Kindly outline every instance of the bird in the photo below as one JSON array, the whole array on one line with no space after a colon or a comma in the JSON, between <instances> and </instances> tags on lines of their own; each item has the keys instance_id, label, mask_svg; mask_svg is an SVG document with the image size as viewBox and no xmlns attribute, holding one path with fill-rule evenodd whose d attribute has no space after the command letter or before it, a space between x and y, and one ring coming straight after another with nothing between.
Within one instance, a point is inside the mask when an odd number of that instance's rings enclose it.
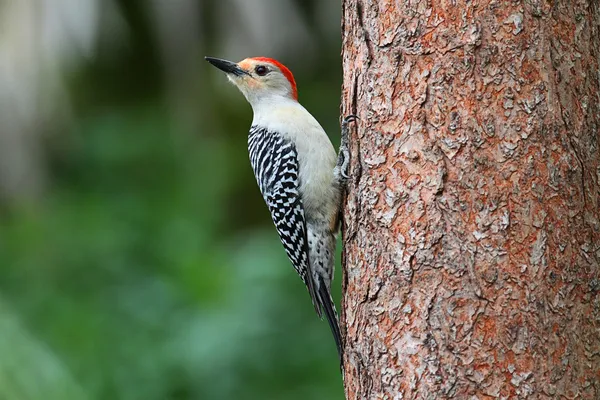
<instances>
[{"instance_id":1,"label":"bird","mask_svg":"<svg viewBox=\"0 0 600 400\"><path fill-rule=\"evenodd\" d=\"M321 319L325 316L332 332L341 364L343 355L343 343L337 311L331 295L331 285L334 273L334 256L339 229L343 194L348 178L349 161L348 124L357 119L353 114L342 120L342 137L338 154L322 126L298 101L297 85L292 72L276 59L265 57L250 57L237 63L223 59L206 56L206 61L225 73L230 82L238 88L250 104L253 111L253 118L248 136L248 147L250 162L259 188L288 257L307 289L316 312Z\"/></svg>"}]
</instances>

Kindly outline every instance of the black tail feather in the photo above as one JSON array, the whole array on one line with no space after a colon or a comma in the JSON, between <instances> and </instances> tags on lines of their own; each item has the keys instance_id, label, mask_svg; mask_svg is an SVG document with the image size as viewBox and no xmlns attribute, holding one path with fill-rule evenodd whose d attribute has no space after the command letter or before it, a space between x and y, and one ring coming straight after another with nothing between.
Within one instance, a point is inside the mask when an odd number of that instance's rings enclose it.
<instances>
[{"instance_id":1,"label":"black tail feather","mask_svg":"<svg viewBox=\"0 0 600 400\"><path fill-rule=\"evenodd\" d=\"M341 365L343 361L343 346L342 337L339 325L338 318L334 303L327 286L321 279L319 285L319 298L323 311L324 311L335 341Z\"/></svg>"}]
</instances>

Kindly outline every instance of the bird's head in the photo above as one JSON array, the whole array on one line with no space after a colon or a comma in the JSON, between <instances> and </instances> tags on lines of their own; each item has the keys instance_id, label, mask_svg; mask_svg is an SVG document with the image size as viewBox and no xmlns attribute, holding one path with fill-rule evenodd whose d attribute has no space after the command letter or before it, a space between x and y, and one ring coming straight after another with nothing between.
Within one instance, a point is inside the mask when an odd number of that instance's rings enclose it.
<instances>
[{"instance_id":1,"label":"bird's head","mask_svg":"<svg viewBox=\"0 0 600 400\"><path fill-rule=\"evenodd\" d=\"M213 65L226 73L230 81L235 84L253 106L263 101L268 101L283 97L288 99L297 100L297 90L294 78L290 70L279 62L273 59L265 57L260 57L246 58L238 63L211 57L204 58Z\"/></svg>"}]
</instances>

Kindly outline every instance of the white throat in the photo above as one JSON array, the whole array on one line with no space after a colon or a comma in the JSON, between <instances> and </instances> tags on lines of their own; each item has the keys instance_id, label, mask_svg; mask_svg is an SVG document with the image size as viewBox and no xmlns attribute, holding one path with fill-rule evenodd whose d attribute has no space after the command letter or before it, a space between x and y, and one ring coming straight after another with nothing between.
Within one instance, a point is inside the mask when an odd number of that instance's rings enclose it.
<instances>
[{"instance_id":1,"label":"white throat","mask_svg":"<svg viewBox=\"0 0 600 400\"><path fill-rule=\"evenodd\" d=\"M258 125L267 127L275 122L284 122L278 119L284 119L291 114L301 113L303 114L307 112L302 105L288 96L284 96L277 94L269 96L263 96L255 98L247 98L252 107L254 115L252 125Z\"/></svg>"}]
</instances>

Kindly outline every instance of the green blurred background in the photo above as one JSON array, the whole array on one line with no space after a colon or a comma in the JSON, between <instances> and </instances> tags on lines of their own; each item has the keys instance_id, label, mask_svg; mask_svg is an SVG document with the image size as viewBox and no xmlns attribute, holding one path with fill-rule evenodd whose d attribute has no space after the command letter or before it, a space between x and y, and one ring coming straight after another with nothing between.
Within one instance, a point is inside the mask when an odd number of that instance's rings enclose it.
<instances>
[{"instance_id":1,"label":"green blurred background","mask_svg":"<svg viewBox=\"0 0 600 400\"><path fill-rule=\"evenodd\" d=\"M238 61L251 55L277 57L295 73L301 102L321 123L337 145L341 77L339 2L294 0L17 0L0 2L0 332L0 400L145 399L343 399L343 390L334 342L326 322L318 320L305 289L286 258L254 180L247 156L247 132L252 118L250 106L224 76L203 60L205 54ZM339 300L340 271L337 267L334 297Z\"/></svg>"}]
</instances>

